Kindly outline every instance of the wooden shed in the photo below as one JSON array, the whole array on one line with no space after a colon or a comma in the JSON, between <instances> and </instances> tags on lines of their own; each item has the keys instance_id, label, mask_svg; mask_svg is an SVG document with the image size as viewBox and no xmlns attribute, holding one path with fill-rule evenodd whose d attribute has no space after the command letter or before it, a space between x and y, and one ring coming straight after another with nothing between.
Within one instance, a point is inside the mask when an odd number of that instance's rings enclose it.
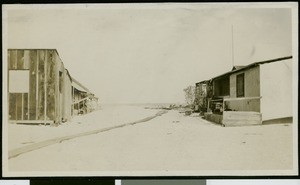
<instances>
[{"instance_id":1,"label":"wooden shed","mask_svg":"<svg viewBox=\"0 0 300 185\"><path fill-rule=\"evenodd\" d=\"M235 68L231 71L211 79L211 85L213 89L213 94L208 106L212 109L212 114L206 113L206 118L210 120L227 126L244 125L252 125L265 123L284 122L292 122L292 56L291 56L253 63L246 66L242 66Z\"/></svg>"},{"instance_id":2,"label":"wooden shed","mask_svg":"<svg viewBox=\"0 0 300 185\"><path fill-rule=\"evenodd\" d=\"M75 97L74 92L77 88L73 87L73 80L69 73L65 68L56 49L8 49L8 103L9 121L15 123L40 124L46 124L59 123L69 121L74 113L74 99Z\"/></svg>"}]
</instances>

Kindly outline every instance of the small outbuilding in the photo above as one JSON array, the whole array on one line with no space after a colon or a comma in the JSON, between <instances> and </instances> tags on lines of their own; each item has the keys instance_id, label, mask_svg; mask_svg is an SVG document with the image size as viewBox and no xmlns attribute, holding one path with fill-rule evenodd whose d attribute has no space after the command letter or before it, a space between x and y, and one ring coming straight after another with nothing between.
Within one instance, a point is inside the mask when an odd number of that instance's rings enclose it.
<instances>
[{"instance_id":1,"label":"small outbuilding","mask_svg":"<svg viewBox=\"0 0 300 185\"><path fill-rule=\"evenodd\" d=\"M231 71L213 78L210 81L210 85L212 89L212 94L208 103L208 110L205 114L206 119L216 122L225 126L248 125L255 125L264 123L287 122L292 122L292 117L293 113L292 108L292 94L293 90L292 85L292 56L252 63L246 66L234 67Z\"/></svg>"},{"instance_id":2,"label":"small outbuilding","mask_svg":"<svg viewBox=\"0 0 300 185\"><path fill-rule=\"evenodd\" d=\"M8 105L9 121L15 123L38 124L58 124L62 122L69 121L75 113L76 106L81 103L81 106L86 106L80 100L87 97L90 92L83 88L85 92L81 91L79 83L72 78L62 62L56 49L8 49Z\"/></svg>"}]
</instances>

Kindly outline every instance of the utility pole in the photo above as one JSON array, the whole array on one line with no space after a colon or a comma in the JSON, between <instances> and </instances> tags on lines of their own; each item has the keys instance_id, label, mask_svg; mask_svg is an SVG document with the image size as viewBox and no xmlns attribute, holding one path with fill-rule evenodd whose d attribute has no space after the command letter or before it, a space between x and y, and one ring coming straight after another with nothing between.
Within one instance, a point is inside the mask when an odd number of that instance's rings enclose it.
<instances>
[{"instance_id":1,"label":"utility pole","mask_svg":"<svg viewBox=\"0 0 300 185\"><path fill-rule=\"evenodd\" d=\"M233 31L233 24L232 26L232 30L231 28L232 36L232 67L234 67L234 44Z\"/></svg>"}]
</instances>

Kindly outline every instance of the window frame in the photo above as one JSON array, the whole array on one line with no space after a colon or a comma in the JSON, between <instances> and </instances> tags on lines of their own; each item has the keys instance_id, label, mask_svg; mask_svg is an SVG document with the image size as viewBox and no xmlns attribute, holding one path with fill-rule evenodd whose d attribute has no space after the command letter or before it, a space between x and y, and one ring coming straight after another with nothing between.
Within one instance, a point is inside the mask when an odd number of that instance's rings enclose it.
<instances>
[{"instance_id":1,"label":"window frame","mask_svg":"<svg viewBox=\"0 0 300 185\"><path fill-rule=\"evenodd\" d=\"M241 74L236 75L236 97L245 97L245 74L243 73L239 73ZM239 84L242 83L242 85Z\"/></svg>"}]
</instances>

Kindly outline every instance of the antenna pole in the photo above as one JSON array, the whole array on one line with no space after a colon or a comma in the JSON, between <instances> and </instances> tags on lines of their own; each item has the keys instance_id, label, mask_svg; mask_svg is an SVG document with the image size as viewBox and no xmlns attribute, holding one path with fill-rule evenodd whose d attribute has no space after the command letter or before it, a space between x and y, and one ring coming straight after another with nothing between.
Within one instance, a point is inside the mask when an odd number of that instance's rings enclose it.
<instances>
[{"instance_id":1,"label":"antenna pole","mask_svg":"<svg viewBox=\"0 0 300 185\"><path fill-rule=\"evenodd\" d=\"M232 30L231 28L232 36L232 65L234 68L234 44L233 31L233 24L232 26Z\"/></svg>"}]
</instances>

